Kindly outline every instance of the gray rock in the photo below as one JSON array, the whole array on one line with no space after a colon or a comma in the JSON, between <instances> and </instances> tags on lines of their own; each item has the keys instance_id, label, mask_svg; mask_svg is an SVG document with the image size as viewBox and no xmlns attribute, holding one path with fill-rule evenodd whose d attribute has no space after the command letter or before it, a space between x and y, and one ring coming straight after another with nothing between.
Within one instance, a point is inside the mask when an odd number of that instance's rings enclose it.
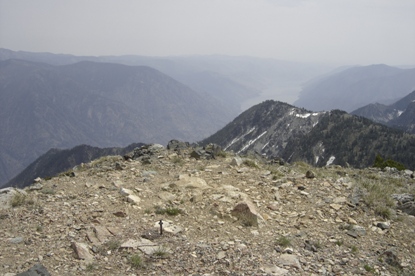
<instances>
[{"instance_id":1,"label":"gray rock","mask_svg":"<svg viewBox=\"0 0 415 276\"><path fill-rule=\"evenodd\" d=\"M88 245L83 243L76 242L72 242L71 248L72 247L75 253L77 259L82 259L88 261L92 261L93 259L93 255L89 252Z\"/></svg>"},{"instance_id":2,"label":"gray rock","mask_svg":"<svg viewBox=\"0 0 415 276\"><path fill-rule=\"evenodd\" d=\"M183 142L176 140L172 140L168 142L167 147L168 150L178 151L189 148L190 146L189 142Z\"/></svg>"},{"instance_id":3,"label":"gray rock","mask_svg":"<svg viewBox=\"0 0 415 276\"><path fill-rule=\"evenodd\" d=\"M377 227L383 230L389 229L390 228L390 224L386 222L377 222L376 225Z\"/></svg>"},{"instance_id":4,"label":"gray rock","mask_svg":"<svg viewBox=\"0 0 415 276\"><path fill-rule=\"evenodd\" d=\"M388 249L382 254L385 259L385 262L394 267L399 268L397 269L402 269L402 267L400 261L395 252L393 249Z\"/></svg>"},{"instance_id":5,"label":"gray rock","mask_svg":"<svg viewBox=\"0 0 415 276\"><path fill-rule=\"evenodd\" d=\"M15 276L49 276L51 275L47 270L42 264L38 263L25 272L20 273Z\"/></svg>"},{"instance_id":6,"label":"gray rock","mask_svg":"<svg viewBox=\"0 0 415 276\"><path fill-rule=\"evenodd\" d=\"M264 220L260 214L257 211L253 203L249 201L245 201L241 202L236 205L231 212L231 214L239 219L245 224L251 226L258 226L258 221L259 219Z\"/></svg>"},{"instance_id":7,"label":"gray rock","mask_svg":"<svg viewBox=\"0 0 415 276\"><path fill-rule=\"evenodd\" d=\"M28 190L32 191L36 190L40 190L44 187L43 186L40 182L37 182L28 187Z\"/></svg>"},{"instance_id":8,"label":"gray rock","mask_svg":"<svg viewBox=\"0 0 415 276\"><path fill-rule=\"evenodd\" d=\"M262 268L267 275L278 276L282 275L286 275L290 272L289 271L283 268L281 268L275 265L267 265Z\"/></svg>"},{"instance_id":9,"label":"gray rock","mask_svg":"<svg viewBox=\"0 0 415 276\"><path fill-rule=\"evenodd\" d=\"M9 240L9 241L14 244L16 244L20 243L24 241L23 237L16 237Z\"/></svg>"},{"instance_id":10,"label":"gray rock","mask_svg":"<svg viewBox=\"0 0 415 276\"><path fill-rule=\"evenodd\" d=\"M288 254L283 254L275 261L280 265L294 267L298 269L302 269L302 268L297 256L296 255Z\"/></svg>"},{"instance_id":11,"label":"gray rock","mask_svg":"<svg viewBox=\"0 0 415 276\"><path fill-rule=\"evenodd\" d=\"M220 251L219 253L218 251L217 258L219 260L225 258L226 254L226 252L224 251Z\"/></svg>"},{"instance_id":12,"label":"gray rock","mask_svg":"<svg viewBox=\"0 0 415 276\"><path fill-rule=\"evenodd\" d=\"M403 212L409 214L407 215L411 215L415 216L415 204L414 195L408 194L393 194L392 197L399 202L397 202L397 208Z\"/></svg>"},{"instance_id":13,"label":"gray rock","mask_svg":"<svg viewBox=\"0 0 415 276\"><path fill-rule=\"evenodd\" d=\"M238 167L242 165L243 163L243 161L241 157L237 156L236 156L232 158L231 165L234 166L238 166Z\"/></svg>"},{"instance_id":14,"label":"gray rock","mask_svg":"<svg viewBox=\"0 0 415 276\"><path fill-rule=\"evenodd\" d=\"M200 160L205 153L205 151L198 149L200 150L196 150L192 151L190 155L191 157L197 159L195 160Z\"/></svg>"},{"instance_id":15,"label":"gray rock","mask_svg":"<svg viewBox=\"0 0 415 276\"><path fill-rule=\"evenodd\" d=\"M309 170L308 170L305 175L306 178L311 178L309 179L315 178L315 173Z\"/></svg>"},{"instance_id":16,"label":"gray rock","mask_svg":"<svg viewBox=\"0 0 415 276\"><path fill-rule=\"evenodd\" d=\"M166 150L162 145L156 144L149 144L143 146L139 148L134 149L133 153L128 156L133 158L130 159L138 160L145 164L151 164L153 161L158 159L159 155L160 155Z\"/></svg>"},{"instance_id":17,"label":"gray rock","mask_svg":"<svg viewBox=\"0 0 415 276\"><path fill-rule=\"evenodd\" d=\"M348 226L349 230L347 232L348 235L353 237L356 238L366 235L366 231L364 227L357 225L350 225Z\"/></svg>"},{"instance_id":18,"label":"gray rock","mask_svg":"<svg viewBox=\"0 0 415 276\"><path fill-rule=\"evenodd\" d=\"M19 193L24 195L28 195L27 194L24 190L12 188L13 187L9 187L9 188L0 189L0 209L6 209L11 207L9 203L10 203L10 201L15 195Z\"/></svg>"}]
</instances>

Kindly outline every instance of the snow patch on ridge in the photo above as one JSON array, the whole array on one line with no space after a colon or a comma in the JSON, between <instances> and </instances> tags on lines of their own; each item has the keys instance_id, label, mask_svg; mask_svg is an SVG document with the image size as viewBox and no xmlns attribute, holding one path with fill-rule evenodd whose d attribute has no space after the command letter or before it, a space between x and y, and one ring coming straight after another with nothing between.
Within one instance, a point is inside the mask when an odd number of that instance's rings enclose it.
<instances>
[{"instance_id":1,"label":"snow patch on ridge","mask_svg":"<svg viewBox=\"0 0 415 276\"><path fill-rule=\"evenodd\" d=\"M263 132L263 133L258 136L258 137L254 139L249 141L248 144L246 144L239 152L238 150L238 154L245 150L246 149L254 143L264 135L268 132L266 131Z\"/></svg>"},{"instance_id":2,"label":"snow patch on ridge","mask_svg":"<svg viewBox=\"0 0 415 276\"><path fill-rule=\"evenodd\" d=\"M326 165L327 166L331 165L334 161L335 160L335 156L331 156L327 162Z\"/></svg>"},{"instance_id":3,"label":"snow patch on ridge","mask_svg":"<svg viewBox=\"0 0 415 276\"><path fill-rule=\"evenodd\" d=\"M262 148L261 150L262 150L266 147L267 147L270 142L269 140Z\"/></svg>"},{"instance_id":4,"label":"snow patch on ridge","mask_svg":"<svg viewBox=\"0 0 415 276\"><path fill-rule=\"evenodd\" d=\"M236 142L238 141L245 136L253 132L256 128L254 127L252 128L247 132L241 136L233 139L228 146L227 146L223 149L226 150Z\"/></svg>"}]
</instances>

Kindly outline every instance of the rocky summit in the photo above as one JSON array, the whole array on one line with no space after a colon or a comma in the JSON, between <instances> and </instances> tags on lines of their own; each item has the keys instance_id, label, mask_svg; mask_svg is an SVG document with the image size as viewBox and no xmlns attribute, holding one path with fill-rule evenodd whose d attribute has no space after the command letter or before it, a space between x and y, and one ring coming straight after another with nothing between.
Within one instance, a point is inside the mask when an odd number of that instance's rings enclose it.
<instances>
[{"instance_id":1,"label":"rocky summit","mask_svg":"<svg viewBox=\"0 0 415 276\"><path fill-rule=\"evenodd\" d=\"M352 169L333 165L320 168L315 168L301 162L291 164L252 156L239 156L210 144L201 149L173 140L167 147L159 145L145 145L124 156L107 156L78 166L71 171L50 179L36 179L35 183L23 190L11 188L0 190L0 275L265 275L415 275L415 228L414 176L412 171L398 171L392 168L378 169Z\"/></svg>"}]
</instances>

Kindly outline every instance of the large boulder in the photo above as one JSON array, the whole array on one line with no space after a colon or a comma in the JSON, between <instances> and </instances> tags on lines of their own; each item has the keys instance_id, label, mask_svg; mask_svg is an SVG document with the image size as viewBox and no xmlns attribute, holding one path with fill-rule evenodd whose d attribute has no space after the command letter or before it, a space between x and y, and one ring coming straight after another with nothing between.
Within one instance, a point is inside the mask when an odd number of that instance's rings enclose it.
<instances>
[{"instance_id":1,"label":"large boulder","mask_svg":"<svg viewBox=\"0 0 415 276\"><path fill-rule=\"evenodd\" d=\"M168 142L167 147L168 150L179 151L186 149L190 147L190 143L188 142L184 142L176 140L172 140Z\"/></svg>"},{"instance_id":2,"label":"large boulder","mask_svg":"<svg viewBox=\"0 0 415 276\"><path fill-rule=\"evenodd\" d=\"M249 226L258 226L258 221L260 220L264 220L261 215L257 212L256 208L253 203L247 200L244 201L240 202L234 207L234 208L231 212L231 214L239 219L244 225Z\"/></svg>"}]
</instances>

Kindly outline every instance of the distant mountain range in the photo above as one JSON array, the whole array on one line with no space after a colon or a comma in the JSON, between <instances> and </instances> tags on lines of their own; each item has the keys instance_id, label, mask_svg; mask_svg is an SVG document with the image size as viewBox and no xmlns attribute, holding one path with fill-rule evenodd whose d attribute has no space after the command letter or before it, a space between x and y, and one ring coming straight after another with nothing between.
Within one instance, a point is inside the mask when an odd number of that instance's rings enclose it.
<instances>
[{"instance_id":1,"label":"distant mountain range","mask_svg":"<svg viewBox=\"0 0 415 276\"><path fill-rule=\"evenodd\" d=\"M61 54L24 52L25 51L14 51L0 48L0 60L17 59L46 63L53 65L66 65L84 61L114 63L135 66L148 66L158 70L191 88L198 93L207 95L221 102L235 117L242 112L241 106L245 106L244 102L251 102L257 99L257 103L261 102L260 98L263 91L278 91L283 87L300 87L301 84L326 72L333 69L333 66L318 64L293 62L280 60L238 56L223 56L219 55L201 56L182 56L152 57L132 55L120 56L77 56ZM278 95L296 99L297 95Z\"/></svg>"},{"instance_id":2,"label":"distant mountain range","mask_svg":"<svg viewBox=\"0 0 415 276\"><path fill-rule=\"evenodd\" d=\"M214 142L229 150L241 153L255 152L271 157L281 157L288 161L303 160L315 165L337 164L364 167L372 164L376 153L414 167L414 136L332 108L338 108L350 111L367 104L379 102L354 113L381 123L413 133L415 113L414 95L403 96L415 89L415 69L401 69L383 65L346 68L340 68L319 78L314 77L326 72L327 67L315 65L246 57L206 56L160 58L135 56L80 57L45 53L16 52L0 48L0 187L9 181L10 185L26 185L36 176L51 174L63 168L59 164L47 171L44 166L53 167L53 160L60 160L66 169L81 160L89 161L89 156L98 156L103 151L82 146L70 153L56 149L66 149L85 144L95 147L121 147L136 142L165 144L170 140L197 141L205 138L202 143ZM296 85L310 78L296 103L300 108L285 103L268 100L241 113L241 104L275 87ZM26 171L15 176L30 164ZM314 112L308 110L333 110Z\"/></svg>"},{"instance_id":3,"label":"distant mountain range","mask_svg":"<svg viewBox=\"0 0 415 276\"><path fill-rule=\"evenodd\" d=\"M5 183L41 155L51 148L69 148L82 144L104 147L124 146L139 141L165 144L172 139L182 139L193 141L203 138L213 133L235 116L213 98L198 93L161 72L146 66L129 66L117 64L91 62L87 61L67 65L55 66L43 63L18 60L0 61L0 183Z\"/></svg>"},{"instance_id":4,"label":"distant mountain range","mask_svg":"<svg viewBox=\"0 0 415 276\"><path fill-rule=\"evenodd\" d=\"M103 147L123 146L135 142L155 142L164 144L172 138L190 141L201 139L213 133L240 113L242 104L253 97L257 97L263 89L284 85L298 84L327 70L325 66L246 57L210 56L166 57L120 56L82 57L70 55L43 53L35 53L0 49L0 185L5 183L50 148L69 148L81 144Z\"/></svg>"},{"instance_id":5,"label":"distant mountain range","mask_svg":"<svg viewBox=\"0 0 415 276\"><path fill-rule=\"evenodd\" d=\"M405 131L411 133L415 134L415 89L414 91L396 102L390 105L385 105L377 103L367 105L356 110L352 112L352 114L362 116L376 122L384 124L388 126L397 128Z\"/></svg>"},{"instance_id":6,"label":"distant mountain range","mask_svg":"<svg viewBox=\"0 0 415 276\"><path fill-rule=\"evenodd\" d=\"M343 111L337 110L322 112L312 112L285 103L273 101L265 101L240 114L237 118L213 135L201 141L202 144L213 143L218 144L224 148L241 154L256 153L272 158L282 158L289 162L304 161L317 166L323 166L331 164L361 168L373 165L376 154L402 163L409 168L415 168L415 136L371 121L365 118L349 114Z\"/></svg>"},{"instance_id":7,"label":"distant mountain range","mask_svg":"<svg viewBox=\"0 0 415 276\"><path fill-rule=\"evenodd\" d=\"M354 67L345 69L307 83L301 92L298 100L294 102L295 106L303 107L312 110L320 111L336 109L340 109L349 112L368 104L374 103L389 104L394 102L403 97L415 89L415 68L411 69L402 69L385 65L372 65L366 66Z\"/></svg>"}]
</instances>

